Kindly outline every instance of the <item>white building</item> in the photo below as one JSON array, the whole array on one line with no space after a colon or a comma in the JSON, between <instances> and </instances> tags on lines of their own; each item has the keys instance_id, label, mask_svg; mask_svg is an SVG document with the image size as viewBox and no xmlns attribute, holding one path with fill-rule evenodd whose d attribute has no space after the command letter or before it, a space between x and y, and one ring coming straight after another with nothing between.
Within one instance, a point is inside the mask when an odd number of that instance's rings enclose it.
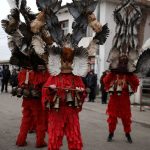
<instances>
[{"instance_id":1,"label":"white building","mask_svg":"<svg viewBox=\"0 0 150 150\"><path fill-rule=\"evenodd\" d=\"M108 69L109 64L107 62L107 58L112 45L112 41L115 34L115 27L116 25L113 19L113 12L115 9L118 3L118 0L99 0L98 6L97 7L95 11L95 16L96 14L97 18L101 23L103 25L108 22L108 26L110 30L110 34L105 44L101 46L100 45L98 50L94 56L90 56L91 60L90 62L92 67L94 67L96 74L97 72L98 77L100 77L103 71L107 69ZM74 19L73 18L69 13L67 7L65 6L64 5L60 11L59 10L58 17L59 20L62 24L62 28L63 28L65 33L71 33L72 31L72 24ZM79 45L81 46L87 47L92 38L93 35L94 37L94 31L93 33L92 29L88 28L87 31L87 37L85 37L80 41ZM144 39L143 44L149 37L150 39L150 13L149 13L146 20L146 23L144 31ZM137 0L138 2L143 4L146 5L148 11L150 12L150 1L146 0ZM94 59L94 64L93 62ZM140 6L142 6L141 4Z\"/></svg>"}]
</instances>

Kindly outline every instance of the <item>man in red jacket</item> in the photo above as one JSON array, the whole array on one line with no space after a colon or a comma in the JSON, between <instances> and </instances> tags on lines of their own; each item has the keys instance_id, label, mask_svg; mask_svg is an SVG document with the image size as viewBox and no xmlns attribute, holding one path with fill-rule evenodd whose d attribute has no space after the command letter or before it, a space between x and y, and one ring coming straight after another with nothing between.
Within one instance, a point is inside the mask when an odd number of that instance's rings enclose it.
<instances>
[{"instance_id":1,"label":"man in red jacket","mask_svg":"<svg viewBox=\"0 0 150 150\"><path fill-rule=\"evenodd\" d=\"M49 75L46 71L35 71L28 69L22 69L19 74L18 76L19 86L18 90L18 94L22 93L23 95L23 101L22 105L23 109L22 113L23 115L19 134L16 143L17 146L24 146L28 143L26 143L27 134L31 126L33 120L33 118L36 126L36 147L43 147L47 145L44 140L45 136L46 127L45 124L45 113L42 109L41 100L41 90L42 86L46 81Z\"/></svg>"},{"instance_id":2,"label":"man in red jacket","mask_svg":"<svg viewBox=\"0 0 150 150\"><path fill-rule=\"evenodd\" d=\"M117 118L121 118L124 127L124 131L126 136L129 143L132 143L132 140L130 135L131 129L131 117L130 98L130 94L136 92L139 82L138 78L132 73L125 73L127 74L122 73L111 72L105 76L103 80L104 82L105 88L110 94L110 99L108 104L107 113L109 116L107 122L108 120L109 132L108 141L112 141L113 135L114 137L114 132L116 128L117 120Z\"/></svg>"}]
</instances>

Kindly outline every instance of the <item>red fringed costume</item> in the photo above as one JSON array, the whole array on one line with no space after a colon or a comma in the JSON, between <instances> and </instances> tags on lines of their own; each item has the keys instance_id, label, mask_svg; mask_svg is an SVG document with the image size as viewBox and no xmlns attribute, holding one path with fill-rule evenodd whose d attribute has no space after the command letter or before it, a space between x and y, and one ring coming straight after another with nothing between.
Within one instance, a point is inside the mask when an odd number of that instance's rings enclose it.
<instances>
[{"instance_id":1,"label":"red fringed costume","mask_svg":"<svg viewBox=\"0 0 150 150\"><path fill-rule=\"evenodd\" d=\"M49 107L48 120L49 124L48 125L49 141L48 150L59 150L62 143L63 136L66 135L67 137L68 144L69 150L81 150L82 148L82 141L80 131L79 119L78 114L82 107L83 102L86 95L84 85L80 77L72 74L62 74L62 73L56 76L50 76L48 80L45 85L45 87L49 87L55 85L56 87L55 89L49 88L43 88L42 95L43 93L42 101L43 105ZM72 100L67 96L67 92L71 92L71 96L75 98L76 96L76 90L74 90L78 88L81 88L85 91L78 91L77 95L78 99L77 101L73 100L74 104L70 105L68 100ZM55 99L55 97L57 97L60 99Z\"/></svg>"},{"instance_id":2,"label":"red fringed costume","mask_svg":"<svg viewBox=\"0 0 150 150\"><path fill-rule=\"evenodd\" d=\"M20 146L24 146L26 143L27 134L32 124L32 122L35 122L36 128L36 147L41 147L46 146L46 144L44 140L45 136L46 128L46 123L45 125L46 120L45 115L45 111L42 110L42 107L40 97L36 99L37 98L33 98L30 94L27 96L27 92L25 96L23 93L23 101L22 105L23 109L22 113L23 115L19 134L16 143L16 145ZM47 80L50 74L45 71L39 71L35 72L31 70L23 69L22 69L18 75L19 87L29 90L31 92L33 89L40 92L41 94L42 86Z\"/></svg>"},{"instance_id":3,"label":"red fringed costume","mask_svg":"<svg viewBox=\"0 0 150 150\"><path fill-rule=\"evenodd\" d=\"M112 72L105 76L103 80L105 85L106 90L110 93L111 91L110 99L108 104L107 113L109 116L108 120L109 128L109 132L113 134L116 128L117 120L118 117L121 118L124 128L125 133L130 133L131 131L131 118L130 99L130 92L136 92L137 88L139 84L139 80L138 79L135 75L131 73L125 74L118 74ZM112 89L113 86L113 91ZM130 88L131 86L131 90Z\"/></svg>"}]
</instances>

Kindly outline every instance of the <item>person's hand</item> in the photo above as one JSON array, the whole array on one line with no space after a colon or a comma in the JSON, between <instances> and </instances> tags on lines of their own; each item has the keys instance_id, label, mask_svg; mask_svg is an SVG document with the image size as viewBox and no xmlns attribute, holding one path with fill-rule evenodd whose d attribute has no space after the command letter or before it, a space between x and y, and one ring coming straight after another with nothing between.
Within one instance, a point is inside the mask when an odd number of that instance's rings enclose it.
<instances>
[{"instance_id":1,"label":"person's hand","mask_svg":"<svg viewBox=\"0 0 150 150\"><path fill-rule=\"evenodd\" d=\"M50 85L49 88L55 90L56 89L56 85Z\"/></svg>"},{"instance_id":2,"label":"person's hand","mask_svg":"<svg viewBox=\"0 0 150 150\"><path fill-rule=\"evenodd\" d=\"M85 91L84 90L84 88L80 87L76 87L76 91L81 92Z\"/></svg>"}]
</instances>

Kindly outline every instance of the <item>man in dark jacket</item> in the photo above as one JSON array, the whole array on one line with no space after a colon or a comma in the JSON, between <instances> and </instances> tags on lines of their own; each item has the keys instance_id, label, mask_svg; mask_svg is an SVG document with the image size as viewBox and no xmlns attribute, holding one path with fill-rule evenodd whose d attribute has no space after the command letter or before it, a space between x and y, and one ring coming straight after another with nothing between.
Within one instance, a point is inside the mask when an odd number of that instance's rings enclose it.
<instances>
[{"instance_id":1,"label":"man in dark jacket","mask_svg":"<svg viewBox=\"0 0 150 150\"><path fill-rule=\"evenodd\" d=\"M87 86L90 90L89 97L89 102L94 102L96 95L97 81L97 76L98 75L94 74L94 70L92 70L87 74L86 78L86 82Z\"/></svg>"},{"instance_id":2,"label":"man in dark jacket","mask_svg":"<svg viewBox=\"0 0 150 150\"><path fill-rule=\"evenodd\" d=\"M8 82L10 78L10 71L8 66L4 66L4 68L2 72L3 77L2 82L1 92L3 92L4 90L5 87L5 91L6 93L8 90Z\"/></svg>"},{"instance_id":3,"label":"man in dark jacket","mask_svg":"<svg viewBox=\"0 0 150 150\"><path fill-rule=\"evenodd\" d=\"M16 70L17 69L13 69L10 79L10 83L12 87L12 88L17 86L18 84L18 74Z\"/></svg>"}]
</instances>

